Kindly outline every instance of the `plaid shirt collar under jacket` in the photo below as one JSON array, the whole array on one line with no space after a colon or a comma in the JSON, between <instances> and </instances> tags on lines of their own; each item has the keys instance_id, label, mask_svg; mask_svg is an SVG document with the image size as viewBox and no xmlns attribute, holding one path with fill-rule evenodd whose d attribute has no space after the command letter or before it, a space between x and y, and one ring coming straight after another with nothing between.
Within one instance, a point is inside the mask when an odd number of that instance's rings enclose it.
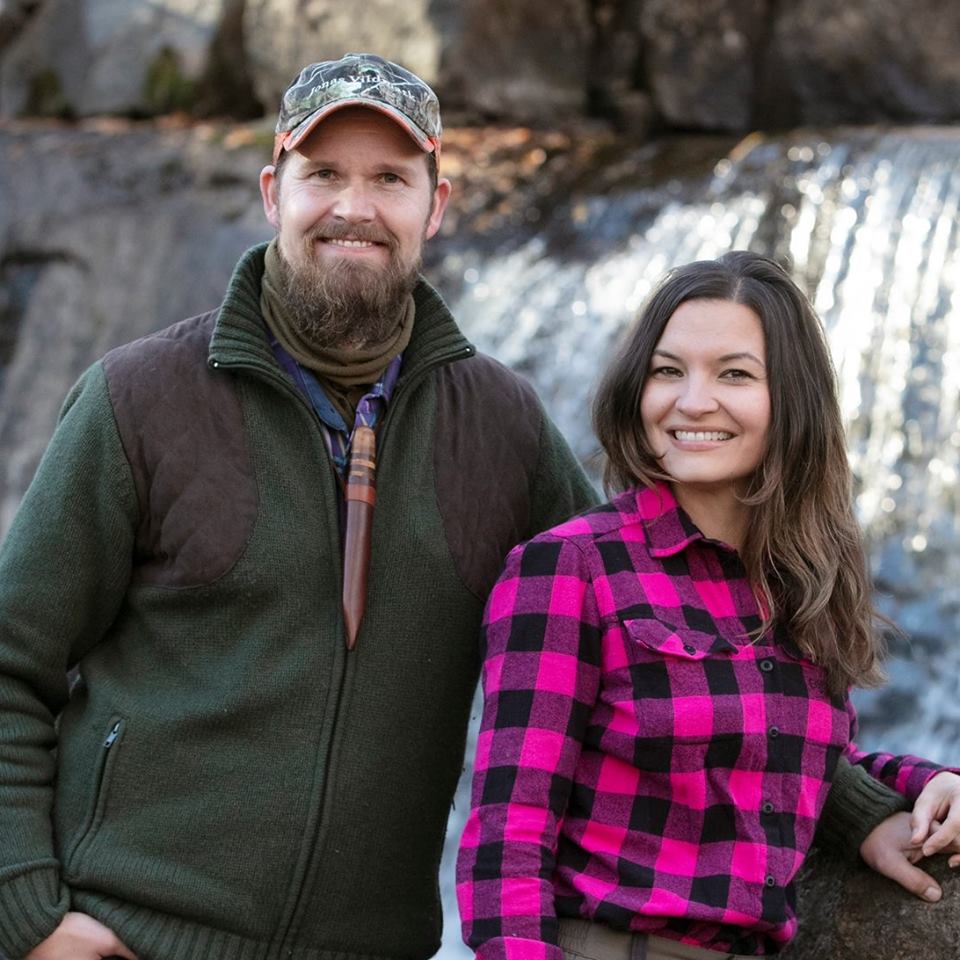
<instances>
[{"instance_id":1,"label":"plaid shirt collar under jacket","mask_svg":"<svg viewBox=\"0 0 960 960\"><path fill-rule=\"evenodd\" d=\"M482 960L563 960L556 942L556 915L591 919L621 930L643 931L723 952L756 955L780 951L796 932L794 878L807 852L841 752L913 800L936 769L918 759L860 753L850 739L856 720L850 703L828 696L824 673L778 634L750 640L762 618L737 552L704 536L678 506L668 486L629 492L514 549L488 603L485 616L484 711L478 742L471 811L462 839L457 881L464 936Z\"/></svg>"}]
</instances>

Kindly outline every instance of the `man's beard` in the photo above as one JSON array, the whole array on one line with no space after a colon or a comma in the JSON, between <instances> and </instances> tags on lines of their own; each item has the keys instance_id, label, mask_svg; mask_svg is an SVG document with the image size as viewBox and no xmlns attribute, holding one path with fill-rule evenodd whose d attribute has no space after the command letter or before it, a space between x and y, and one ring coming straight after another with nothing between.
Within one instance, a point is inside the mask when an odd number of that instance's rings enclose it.
<instances>
[{"instance_id":1,"label":"man's beard","mask_svg":"<svg viewBox=\"0 0 960 960\"><path fill-rule=\"evenodd\" d=\"M401 320L406 301L417 282L421 260L408 265L402 261L394 238L372 228L324 226L313 230L301 239L301 255L295 264L285 257L278 242L277 247L283 296L289 318L300 334L314 346L320 348L349 346L360 347L381 343L389 337ZM339 232L346 237L383 243L388 248L389 260L384 267L351 261L347 255L328 263L318 263L315 253L317 243L337 237Z\"/></svg>"}]
</instances>

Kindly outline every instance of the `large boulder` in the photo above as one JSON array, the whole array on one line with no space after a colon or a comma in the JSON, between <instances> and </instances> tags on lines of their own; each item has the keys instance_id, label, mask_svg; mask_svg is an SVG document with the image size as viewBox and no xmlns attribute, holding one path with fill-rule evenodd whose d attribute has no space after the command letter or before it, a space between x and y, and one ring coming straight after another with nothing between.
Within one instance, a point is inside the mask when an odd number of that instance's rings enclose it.
<instances>
[{"instance_id":1,"label":"large boulder","mask_svg":"<svg viewBox=\"0 0 960 960\"><path fill-rule=\"evenodd\" d=\"M217 305L240 250L271 234L260 208L256 177L267 155L268 137L243 145L203 129L161 132L139 129L124 132L43 130L19 134L0 131L0 324L0 533L5 530L53 429L58 408L69 386L86 366L111 347Z\"/></svg>"},{"instance_id":2,"label":"large boulder","mask_svg":"<svg viewBox=\"0 0 960 960\"><path fill-rule=\"evenodd\" d=\"M243 22L243 32L253 88L269 113L275 111L287 86L304 65L327 59L337 59L347 52L374 52L395 60L432 83L437 80L443 38L432 17L433 0L409 0L399 5L392 0L368 0L361 6L328 0L304 0L295 4L288 0L246 0Z\"/></svg>"},{"instance_id":3,"label":"large boulder","mask_svg":"<svg viewBox=\"0 0 960 960\"><path fill-rule=\"evenodd\" d=\"M438 87L446 114L453 112L550 124L584 111L591 32L587 0L557 0L549 5L535 0L411 0L400 5L390 0L368 0L360 16L352 5L320 0L292 4L287 0L248 0L244 20L244 32L253 85L262 104L277 105L285 88L305 63L341 57L345 52L375 52L397 61Z\"/></svg>"},{"instance_id":4,"label":"large boulder","mask_svg":"<svg viewBox=\"0 0 960 960\"><path fill-rule=\"evenodd\" d=\"M960 66L953 39L960 30L960 6L936 0L916 0L905 17L900 0L798 0L789 4L765 0L425 0L368 0L359 6L338 0L5 0L0 3L0 117L28 115L85 116L101 113L149 116L183 108L195 115L223 114L245 118L274 111L284 88L305 64L352 51L370 50L401 62L437 86L448 120L455 116L567 127L587 115L606 119L642 138L656 121L669 128L736 132L793 125L893 121L943 122L960 119Z\"/></svg>"},{"instance_id":5,"label":"large boulder","mask_svg":"<svg viewBox=\"0 0 960 960\"><path fill-rule=\"evenodd\" d=\"M798 125L899 121L946 122L960 120L960 66L955 39L960 31L960 6L935 0L917 0L906 9L900 0L801 0L791 3L775 3L770 0L642 0L637 28L642 38L643 69L657 110L668 126L695 129L745 131L752 127L782 129Z\"/></svg>"},{"instance_id":6,"label":"large boulder","mask_svg":"<svg viewBox=\"0 0 960 960\"><path fill-rule=\"evenodd\" d=\"M960 32L960 5L939 0L914 0L907 6L900 0L861 0L838 3L834 0L804 0L793 4L778 4L780 11L763 53L765 64L763 74L767 100L764 116L777 117L780 126L845 123L864 124L887 121L908 122L955 122L960 120L960 61L956 43Z\"/></svg>"},{"instance_id":7,"label":"large boulder","mask_svg":"<svg viewBox=\"0 0 960 960\"><path fill-rule=\"evenodd\" d=\"M7 37L0 73L0 116L40 115L87 116L102 113L152 115L202 104L204 91L218 78L210 73L227 58L220 56L224 32L229 33L244 4L241 0L42 0L30 5L18 4L0 24L0 44ZM248 102L241 107L249 114Z\"/></svg>"},{"instance_id":8,"label":"large boulder","mask_svg":"<svg viewBox=\"0 0 960 960\"><path fill-rule=\"evenodd\" d=\"M755 77L754 61L758 54L761 27L767 14L768 0L644 0L638 25L643 41L645 69L655 107L667 125L698 129L737 131L750 129Z\"/></svg>"},{"instance_id":9,"label":"large boulder","mask_svg":"<svg viewBox=\"0 0 960 960\"><path fill-rule=\"evenodd\" d=\"M960 955L960 874L949 869L945 855L922 862L921 867L938 880L945 894L938 904L928 904L872 871L861 862L844 862L815 849L802 869L798 889L798 914L800 921L798 936L782 955L783 960L953 960Z\"/></svg>"},{"instance_id":10,"label":"large boulder","mask_svg":"<svg viewBox=\"0 0 960 960\"><path fill-rule=\"evenodd\" d=\"M571 118L585 113L593 29L589 5L583 0L554 0L549 4L534 0L467 0L459 5L459 23L443 55L439 80L441 88L458 104L483 116L551 126L564 125Z\"/></svg>"}]
</instances>

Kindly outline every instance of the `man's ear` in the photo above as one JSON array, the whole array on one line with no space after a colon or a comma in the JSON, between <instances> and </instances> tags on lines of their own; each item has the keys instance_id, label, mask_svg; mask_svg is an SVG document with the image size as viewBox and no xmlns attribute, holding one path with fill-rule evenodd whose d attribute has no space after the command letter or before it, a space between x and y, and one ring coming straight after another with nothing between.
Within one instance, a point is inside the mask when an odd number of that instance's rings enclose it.
<instances>
[{"instance_id":1,"label":"man's ear","mask_svg":"<svg viewBox=\"0 0 960 960\"><path fill-rule=\"evenodd\" d=\"M274 165L267 165L261 171L259 181L264 213L268 221L275 229L279 229L279 183Z\"/></svg>"},{"instance_id":2,"label":"man's ear","mask_svg":"<svg viewBox=\"0 0 960 960\"><path fill-rule=\"evenodd\" d=\"M439 230L452 188L449 180L444 178L439 180L433 197L431 214L428 220L425 235L426 240L433 237Z\"/></svg>"}]
</instances>

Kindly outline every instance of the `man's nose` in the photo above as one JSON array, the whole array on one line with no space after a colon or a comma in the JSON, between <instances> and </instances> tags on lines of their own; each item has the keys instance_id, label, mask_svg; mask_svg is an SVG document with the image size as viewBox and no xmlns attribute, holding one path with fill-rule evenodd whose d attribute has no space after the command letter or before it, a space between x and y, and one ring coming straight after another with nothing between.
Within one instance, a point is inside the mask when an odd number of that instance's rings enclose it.
<instances>
[{"instance_id":1,"label":"man's nose","mask_svg":"<svg viewBox=\"0 0 960 960\"><path fill-rule=\"evenodd\" d=\"M344 185L337 193L331 211L334 216L348 222L361 222L373 220L375 216L375 207L371 192L365 184L352 182Z\"/></svg>"}]
</instances>

